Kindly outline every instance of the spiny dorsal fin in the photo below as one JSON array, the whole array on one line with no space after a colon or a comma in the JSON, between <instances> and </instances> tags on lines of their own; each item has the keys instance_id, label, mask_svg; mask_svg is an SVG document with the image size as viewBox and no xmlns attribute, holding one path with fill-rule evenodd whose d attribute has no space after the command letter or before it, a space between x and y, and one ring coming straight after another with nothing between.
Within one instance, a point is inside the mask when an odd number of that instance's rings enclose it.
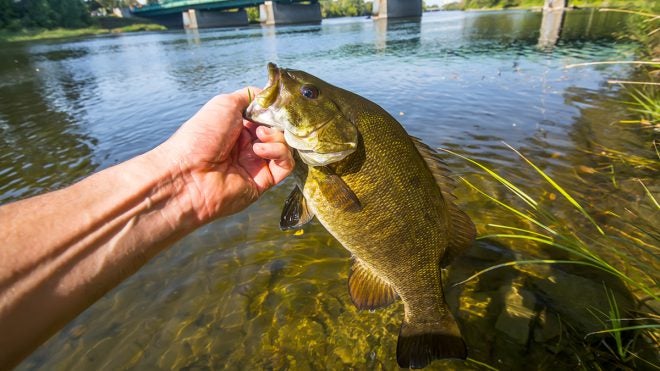
<instances>
[{"instance_id":1,"label":"spiny dorsal fin","mask_svg":"<svg viewBox=\"0 0 660 371\"><path fill-rule=\"evenodd\" d=\"M292 191L285 202L280 221L280 229L283 230L299 229L313 218L314 214L308 209L306 201L302 192L297 185Z\"/></svg>"},{"instance_id":2,"label":"spiny dorsal fin","mask_svg":"<svg viewBox=\"0 0 660 371\"><path fill-rule=\"evenodd\" d=\"M342 180L340 176L334 173L329 167L325 166L316 168L323 174L323 176L318 183L321 190L328 202L334 207L344 211L357 212L362 210L362 206L359 200L355 194L346 183Z\"/></svg>"},{"instance_id":3,"label":"spiny dorsal fin","mask_svg":"<svg viewBox=\"0 0 660 371\"><path fill-rule=\"evenodd\" d=\"M387 306L394 302L398 296L393 287L381 278L376 275L360 260L354 256L348 281L349 291L352 301L359 310L371 310Z\"/></svg>"},{"instance_id":4,"label":"spiny dorsal fin","mask_svg":"<svg viewBox=\"0 0 660 371\"><path fill-rule=\"evenodd\" d=\"M448 197L451 202L456 198L450 193L457 187L454 181L450 176L450 172L445 164L434 149L424 143L418 138L410 136L415 146L427 165L434 177L443 194L443 197Z\"/></svg>"},{"instance_id":5,"label":"spiny dorsal fin","mask_svg":"<svg viewBox=\"0 0 660 371\"><path fill-rule=\"evenodd\" d=\"M463 251L472 245L476 235L476 231L473 223L467 214L458 208L454 202L456 199L452 192L456 187L455 182L449 176L450 172L435 150L425 144L419 139L411 136L411 139L433 175L444 199L451 225L450 235L448 248L441 262L443 266L448 264Z\"/></svg>"}]
</instances>

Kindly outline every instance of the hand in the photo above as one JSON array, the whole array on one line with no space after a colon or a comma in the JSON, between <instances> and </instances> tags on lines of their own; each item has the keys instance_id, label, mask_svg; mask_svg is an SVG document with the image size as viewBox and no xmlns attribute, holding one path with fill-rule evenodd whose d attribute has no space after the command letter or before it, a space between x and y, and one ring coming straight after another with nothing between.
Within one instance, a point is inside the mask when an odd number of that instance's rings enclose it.
<instances>
[{"instance_id":1,"label":"hand","mask_svg":"<svg viewBox=\"0 0 660 371\"><path fill-rule=\"evenodd\" d=\"M172 176L176 179L183 179L185 204L190 204L201 223L238 212L253 202L264 192L287 177L294 168L294 160L281 132L243 120L242 114L249 103L249 97L258 93L261 89L250 87L229 94L216 96L203 107L176 132L171 138L158 148L161 155L170 158L175 165Z\"/></svg>"}]
</instances>

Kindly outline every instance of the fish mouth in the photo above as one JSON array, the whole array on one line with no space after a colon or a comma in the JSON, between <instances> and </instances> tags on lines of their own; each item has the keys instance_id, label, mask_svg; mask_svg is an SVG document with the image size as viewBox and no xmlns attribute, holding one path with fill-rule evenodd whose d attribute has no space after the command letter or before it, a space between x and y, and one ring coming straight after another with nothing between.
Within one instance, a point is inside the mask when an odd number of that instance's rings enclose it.
<instances>
[{"instance_id":1,"label":"fish mouth","mask_svg":"<svg viewBox=\"0 0 660 371\"><path fill-rule=\"evenodd\" d=\"M243 113L243 118L248 121L252 122L256 124L270 127L274 127L282 129L278 124L266 122L257 118L267 112L270 107L275 103L279 95L281 76L281 69L276 64L269 62L267 66L268 70L268 82L265 88L256 96L253 99Z\"/></svg>"}]
</instances>

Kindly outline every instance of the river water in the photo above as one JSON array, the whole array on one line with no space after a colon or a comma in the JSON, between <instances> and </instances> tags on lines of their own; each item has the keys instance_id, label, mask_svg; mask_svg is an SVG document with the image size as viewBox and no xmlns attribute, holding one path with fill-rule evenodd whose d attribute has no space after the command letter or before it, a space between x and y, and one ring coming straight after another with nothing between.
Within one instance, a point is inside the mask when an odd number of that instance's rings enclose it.
<instances>
[{"instance_id":1,"label":"river water","mask_svg":"<svg viewBox=\"0 0 660 371\"><path fill-rule=\"evenodd\" d=\"M400 120L407 130L433 147L447 148L492 167L527 191L561 224L600 247L594 226L503 142L521 151L571 193L609 234L634 241L632 250L616 254L602 247L600 253L635 279L652 285L657 279L657 258L657 227L660 217L644 187L658 198L658 159L653 146L654 131L637 125L623 125L618 122L635 116L627 112L621 87L606 80L630 77L634 70L628 65L589 66L567 69L566 65L584 62L633 59L636 45L612 36L625 31L625 15L587 10L566 13L559 38L541 37L542 13L525 11L425 13L421 20L394 21L353 18L326 20L320 25L142 33L47 42L3 45L0 66L0 202L4 203L65 186L84 176L142 153L162 142L213 95L267 82L266 63L300 69L375 101ZM203 227L163 253L73 321L20 365L19 369L67 370L74 369L396 369L396 339L403 312L401 303L373 312L358 312L351 303L346 288L350 255L315 222L299 233L278 231L279 212L292 183L285 181L244 212ZM454 264L447 274L447 296L468 341L470 361L435 361L432 369L531 368L612 366L623 364L605 345L606 337L583 338L589 332L604 329L597 310L607 312L603 285L614 288L622 308L649 311L633 301L645 296L593 270L578 266L523 266L493 271L463 285L451 286L480 269L516 259L567 257L536 245L506 240L483 239ZM501 232L490 224L532 227L460 181L458 201L474 220L481 236ZM453 155L444 156L453 171L497 199L515 204L515 197L477 167Z\"/></svg>"}]
</instances>

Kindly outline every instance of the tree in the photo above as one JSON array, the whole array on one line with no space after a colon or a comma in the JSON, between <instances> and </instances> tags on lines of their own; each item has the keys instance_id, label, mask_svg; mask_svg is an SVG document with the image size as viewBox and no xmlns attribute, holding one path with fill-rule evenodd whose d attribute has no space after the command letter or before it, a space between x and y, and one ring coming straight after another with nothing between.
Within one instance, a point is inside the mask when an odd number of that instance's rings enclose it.
<instances>
[{"instance_id":1,"label":"tree","mask_svg":"<svg viewBox=\"0 0 660 371\"><path fill-rule=\"evenodd\" d=\"M371 14L371 7L372 3L365 3L364 0L320 0L323 18L351 16L362 16Z\"/></svg>"}]
</instances>

